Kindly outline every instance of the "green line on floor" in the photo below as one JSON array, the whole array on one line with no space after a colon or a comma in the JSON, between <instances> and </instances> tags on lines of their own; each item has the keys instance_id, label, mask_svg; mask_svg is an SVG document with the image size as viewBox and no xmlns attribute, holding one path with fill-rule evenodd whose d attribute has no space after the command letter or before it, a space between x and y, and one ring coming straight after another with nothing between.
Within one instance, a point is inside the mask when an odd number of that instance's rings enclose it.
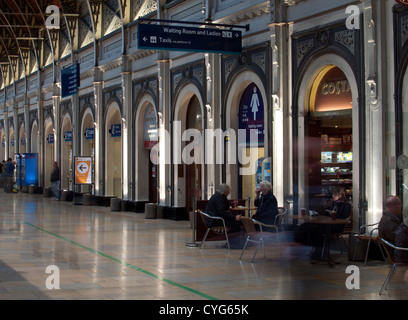
<instances>
[{"instance_id":1,"label":"green line on floor","mask_svg":"<svg viewBox=\"0 0 408 320\"><path fill-rule=\"evenodd\" d=\"M121 264L152 277L170 284L193 293L210 300L218 300L215 298L210 296L203 293L170 280L160 276L138 267L131 264L110 256L101 252L85 246L59 235L41 228L28 222L24 222L25 224L43 232L44 232L61 239L82 248L91 252L99 255Z\"/></svg>"}]
</instances>

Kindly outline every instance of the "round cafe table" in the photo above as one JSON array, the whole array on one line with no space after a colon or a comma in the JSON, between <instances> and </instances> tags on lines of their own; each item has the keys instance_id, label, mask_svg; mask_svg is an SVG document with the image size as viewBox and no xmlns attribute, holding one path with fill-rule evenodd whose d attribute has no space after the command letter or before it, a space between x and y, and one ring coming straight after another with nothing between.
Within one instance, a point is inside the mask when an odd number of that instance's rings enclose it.
<instances>
[{"instance_id":1,"label":"round cafe table","mask_svg":"<svg viewBox=\"0 0 408 320\"><path fill-rule=\"evenodd\" d=\"M257 209L257 207L248 207L238 206L236 207L231 207L230 210L233 211L248 211L248 217L251 218L251 211L254 210L256 211Z\"/></svg>"},{"instance_id":2,"label":"round cafe table","mask_svg":"<svg viewBox=\"0 0 408 320\"><path fill-rule=\"evenodd\" d=\"M320 216L298 215L293 215L291 219L303 220L310 223L324 225L326 226L326 230L325 235L326 239L325 244L323 251L325 253L326 261L330 267L334 266L332 265L337 263L331 259L330 250L331 228L332 225L350 224L350 220L340 219L336 219L338 218L333 219L327 216Z\"/></svg>"}]
</instances>

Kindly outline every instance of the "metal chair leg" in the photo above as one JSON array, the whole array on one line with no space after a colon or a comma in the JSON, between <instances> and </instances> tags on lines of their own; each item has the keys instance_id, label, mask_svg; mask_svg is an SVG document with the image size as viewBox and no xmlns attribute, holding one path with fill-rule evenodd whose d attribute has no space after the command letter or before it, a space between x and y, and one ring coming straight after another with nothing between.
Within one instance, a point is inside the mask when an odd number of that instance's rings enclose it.
<instances>
[{"instance_id":1,"label":"metal chair leg","mask_svg":"<svg viewBox=\"0 0 408 320\"><path fill-rule=\"evenodd\" d=\"M200 248L202 248L206 238L208 234L210 229L208 228L201 242Z\"/></svg>"},{"instance_id":2,"label":"metal chair leg","mask_svg":"<svg viewBox=\"0 0 408 320\"><path fill-rule=\"evenodd\" d=\"M364 266L366 266L368 258L369 248L370 248L371 238L369 238L367 246L366 253L365 257Z\"/></svg>"},{"instance_id":3,"label":"metal chair leg","mask_svg":"<svg viewBox=\"0 0 408 320\"><path fill-rule=\"evenodd\" d=\"M388 289L389 284L397 268L397 264L393 264L387 276L379 293L381 295L383 291Z\"/></svg>"},{"instance_id":4,"label":"metal chair leg","mask_svg":"<svg viewBox=\"0 0 408 320\"><path fill-rule=\"evenodd\" d=\"M244 245L243 249L240 256L239 260L241 260L242 257L244 252L246 249L248 243L249 237L248 235Z\"/></svg>"},{"instance_id":5,"label":"metal chair leg","mask_svg":"<svg viewBox=\"0 0 408 320\"><path fill-rule=\"evenodd\" d=\"M226 239L227 244L228 248L229 251L230 249L230 245L228 236L227 232L226 227L224 227Z\"/></svg>"},{"instance_id":6,"label":"metal chair leg","mask_svg":"<svg viewBox=\"0 0 408 320\"><path fill-rule=\"evenodd\" d=\"M353 259L353 263L355 261L356 257L356 256L360 242L360 239L357 238L358 241L354 252Z\"/></svg>"}]
</instances>

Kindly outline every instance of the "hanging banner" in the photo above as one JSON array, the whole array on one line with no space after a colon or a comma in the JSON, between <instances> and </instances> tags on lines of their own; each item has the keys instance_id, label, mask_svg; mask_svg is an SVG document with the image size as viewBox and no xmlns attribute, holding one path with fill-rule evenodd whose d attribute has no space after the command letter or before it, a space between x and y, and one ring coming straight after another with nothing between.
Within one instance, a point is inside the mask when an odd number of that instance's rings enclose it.
<instances>
[{"instance_id":1,"label":"hanging banner","mask_svg":"<svg viewBox=\"0 0 408 320\"><path fill-rule=\"evenodd\" d=\"M75 184L89 185L92 184L92 157L83 157L77 156L74 158L75 172Z\"/></svg>"}]
</instances>

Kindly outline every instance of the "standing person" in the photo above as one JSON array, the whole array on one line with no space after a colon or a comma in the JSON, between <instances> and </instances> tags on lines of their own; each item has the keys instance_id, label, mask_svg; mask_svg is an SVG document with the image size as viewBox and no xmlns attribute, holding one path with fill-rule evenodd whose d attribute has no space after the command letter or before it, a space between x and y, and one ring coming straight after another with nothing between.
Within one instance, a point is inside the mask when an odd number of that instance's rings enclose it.
<instances>
[{"instance_id":1,"label":"standing person","mask_svg":"<svg viewBox=\"0 0 408 320\"><path fill-rule=\"evenodd\" d=\"M58 162L57 164L56 160L53 164L53 168L50 179L52 187L52 191L54 195L54 198L51 200L58 201L60 200L60 170L58 166Z\"/></svg>"},{"instance_id":2,"label":"standing person","mask_svg":"<svg viewBox=\"0 0 408 320\"><path fill-rule=\"evenodd\" d=\"M257 208L256 214L252 216L252 218L263 223L271 225L275 224L275 217L279 214L277 201L276 197L272 194L272 185L267 181L262 181L260 184L260 188L256 190L256 197L254 201L254 204Z\"/></svg>"},{"instance_id":3,"label":"standing person","mask_svg":"<svg viewBox=\"0 0 408 320\"><path fill-rule=\"evenodd\" d=\"M395 231L402 221L401 215L402 209L402 203L401 199L397 196L391 196L386 199L385 210L381 219L378 226L378 232L379 236L390 243L395 244ZM391 248L387 248L392 256L394 255L394 250Z\"/></svg>"},{"instance_id":4,"label":"standing person","mask_svg":"<svg viewBox=\"0 0 408 320\"><path fill-rule=\"evenodd\" d=\"M231 187L227 184L221 184L218 190L211 197L207 204L205 211L209 215L224 218L226 226L231 226L231 232L236 232L240 231L242 223L240 222L241 215L234 215L230 213L230 206L227 198L230 193ZM208 227L222 226L222 221L218 220L210 219L206 219L206 223Z\"/></svg>"},{"instance_id":5,"label":"standing person","mask_svg":"<svg viewBox=\"0 0 408 320\"><path fill-rule=\"evenodd\" d=\"M15 167L14 163L10 157L7 162L6 171L5 170L6 179L5 192L11 192L13 187L14 181L14 173Z\"/></svg>"}]
</instances>

